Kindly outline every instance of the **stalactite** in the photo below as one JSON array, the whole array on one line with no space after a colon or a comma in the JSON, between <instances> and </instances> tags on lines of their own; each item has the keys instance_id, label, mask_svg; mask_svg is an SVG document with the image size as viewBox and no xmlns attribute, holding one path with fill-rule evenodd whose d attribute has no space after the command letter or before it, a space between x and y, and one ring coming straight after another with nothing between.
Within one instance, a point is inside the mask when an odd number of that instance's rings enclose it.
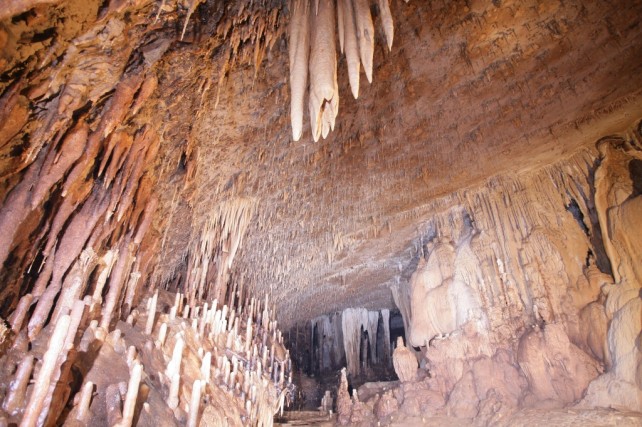
<instances>
[{"instance_id":1,"label":"stalactite","mask_svg":"<svg viewBox=\"0 0 642 427\"><path fill-rule=\"evenodd\" d=\"M82 156L72 169L67 178L63 187L63 196L73 192L74 187L78 186L93 166L99 150L102 139L111 134L117 124L122 122L125 116L129 111L127 107L130 105L136 92L142 83L142 76L138 74L123 76L114 94L109 101L105 111L102 116L97 129L89 136L87 144Z\"/></svg>"},{"instance_id":2,"label":"stalactite","mask_svg":"<svg viewBox=\"0 0 642 427\"><path fill-rule=\"evenodd\" d=\"M391 51L394 37L394 25L390 8L389 4L389 0L378 0L381 21L386 38L388 49Z\"/></svg>"},{"instance_id":3,"label":"stalactite","mask_svg":"<svg viewBox=\"0 0 642 427\"><path fill-rule=\"evenodd\" d=\"M343 17L344 21L339 24L343 26L345 35L345 52L348 71L349 81L352 93L355 99L358 99L359 93L359 85L361 64L359 54L359 48L355 24L354 11L352 0L338 0L339 3L343 4L344 13Z\"/></svg>"},{"instance_id":4,"label":"stalactite","mask_svg":"<svg viewBox=\"0 0 642 427\"><path fill-rule=\"evenodd\" d=\"M321 136L325 138L334 127L339 107L339 98L336 65L334 14L334 2L319 0L315 1L310 14L308 1L294 0L291 5L289 52L290 56L291 119L293 140L298 141L302 133L303 101L308 71L310 75L309 108L312 133L315 142ZM353 96L357 99L359 95L359 83L360 65L363 64L368 81L372 82L374 43L374 28L368 0L337 0L336 21L341 52L346 54L350 85ZM391 49L394 35L394 27L388 0L379 0L378 5L388 48ZM307 39L308 32L310 35L309 46ZM310 55L308 64L308 50Z\"/></svg>"},{"instance_id":5,"label":"stalactite","mask_svg":"<svg viewBox=\"0 0 642 427\"><path fill-rule=\"evenodd\" d=\"M74 216L61 239L55 256L51 282L39 299L34 314L29 321L29 336L33 337L39 333L47 319L55 298L61 289L63 276L71 264L80 254L86 241L98 220L104 212L107 206L105 199L101 199L100 190L84 204L80 212Z\"/></svg>"},{"instance_id":6,"label":"stalactite","mask_svg":"<svg viewBox=\"0 0 642 427\"><path fill-rule=\"evenodd\" d=\"M18 367L13 380L9 385L7 393L2 406L5 411L11 415L15 415L19 408L23 406L26 399L27 386L28 386L31 375L34 362L34 356L29 354L22 359Z\"/></svg>"},{"instance_id":7,"label":"stalactite","mask_svg":"<svg viewBox=\"0 0 642 427\"><path fill-rule=\"evenodd\" d=\"M92 249L88 248L83 250L79 258L67 274L64 281L53 313L51 319L54 324L63 313L67 313L72 307L77 300L83 296L87 285L87 280L95 261L96 255Z\"/></svg>"},{"instance_id":8,"label":"stalactite","mask_svg":"<svg viewBox=\"0 0 642 427\"><path fill-rule=\"evenodd\" d=\"M291 119L293 140L298 141L301 137L303 126L304 98L308 77L309 39L310 12L309 8L310 2L307 0L294 0L292 4L290 27L289 51L290 71L291 105Z\"/></svg>"},{"instance_id":9,"label":"stalactite","mask_svg":"<svg viewBox=\"0 0 642 427\"><path fill-rule=\"evenodd\" d=\"M15 234L20 224L24 219L29 211L29 199L31 186L36 180L37 175L45 160L45 153L41 152L25 173L21 181L8 194L0 211L0 229L4 231L0 235L0 266L4 264L10 252Z\"/></svg>"},{"instance_id":10,"label":"stalactite","mask_svg":"<svg viewBox=\"0 0 642 427\"><path fill-rule=\"evenodd\" d=\"M106 330L109 330L112 319L122 288L123 281L127 274L127 266L129 259L129 249L130 235L124 238L119 247L119 256L109 283L109 288L102 310L102 315L100 323L100 326Z\"/></svg>"},{"instance_id":11,"label":"stalactite","mask_svg":"<svg viewBox=\"0 0 642 427\"><path fill-rule=\"evenodd\" d=\"M368 310L361 308L348 308L342 312L342 324L343 340L346 357L348 373L356 377L360 372L361 337L362 328L367 328L368 322Z\"/></svg>"},{"instance_id":12,"label":"stalactite","mask_svg":"<svg viewBox=\"0 0 642 427\"><path fill-rule=\"evenodd\" d=\"M101 258L100 263L102 267L95 285L93 296L93 301L102 301L102 294L103 288L108 278L111 273L112 269L118 258L119 250L113 250L109 249Z\"/></svg>"},{"instance_id":13,"label":"stalactite","mask_svg":"<svg viewBox=\"0 0 642 427\"><path fill-rule=\"evenodd\" d=\"M344 25L344 20L345 12L344 7L344 2L337 0L337 25L339 40L340 51L343 55L344 51L345 36Z\"/></svg>"},{"instance_id":14,"label":"stalactite","mask_svg":"<svg viewBox=\"0 0 642 427\"><path fill-rule=\"evenodd\" d=\"M338 113L339 99L337 77L337 67L335 45L334 3L329 0L320 0L318 13L312 17L310 60L310 82L309 105L311 129L314 141L318 141L320 136L327 136L328 132L334 128L334 121Z\"/></svg>"},{"instance_id":15,"label":"stalactite","mask_svg":"<svg viewBox=\"0 0 642 427\"><path fill-rule=\"evenodd\" d=\"M373 363L378 363L377 352L377 336L379 316L379 311L368 311L368 319L367 328L369 345Z\"/></svg>"},{"instance_id":16,"label":"stalactite","mask_svg":"<svg viewBox=\"0 0 642 427\"><path fill-rule=\"evenodd\" d=\"M382 319L382 323L384 330L383 339L384 337L383 348L383 358L388 364L391 359L391 344L390 339L391 341L390 328L390 311L387 309L382 309L381 312Z\"/></svg>"},{"instance_id":17,"label":"stalactite","mask_svg":"<svg viewBox=\"0 0 642 427\"><path fill-rule=\"evenodd\" d=\"M370 11L368 0L353 0L357 33L357 37L361 62L363 66L367 78L370 83L372 83L372 76L374 45L374 28Z\"/></svg>"},{"instance_id":18,"label":"stalactite","mask_svg":"<svg viewBox=\"0 0 642 427\"><path fill-rule=\"evenodd\" d=\"M31 198L31 210L39 206L53 185L61 180L63 176L80 157L85 146L89 131L89 128L84 121L79 121L64 139L57 151L52 147L46 158L45 163L39 173L35 186L32 191Z\"/></svg>"}]
</instances>

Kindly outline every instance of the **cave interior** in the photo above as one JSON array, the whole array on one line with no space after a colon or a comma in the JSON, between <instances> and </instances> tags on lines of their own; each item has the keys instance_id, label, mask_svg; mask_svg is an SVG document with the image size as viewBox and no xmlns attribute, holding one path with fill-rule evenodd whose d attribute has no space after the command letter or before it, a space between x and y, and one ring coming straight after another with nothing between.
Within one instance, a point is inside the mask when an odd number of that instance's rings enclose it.
<instances>
[{"instance_id":1,"label":"cave interior","mask_svg":"<svg viewBox=\"0 0 642 427\"><path fill-rule=\"evenodd\" d=\"M0 16L0 426L217 426L328 425L391 426L642 425L642 1L518 0L2 0Z\"/></svg>"}]
</instances>

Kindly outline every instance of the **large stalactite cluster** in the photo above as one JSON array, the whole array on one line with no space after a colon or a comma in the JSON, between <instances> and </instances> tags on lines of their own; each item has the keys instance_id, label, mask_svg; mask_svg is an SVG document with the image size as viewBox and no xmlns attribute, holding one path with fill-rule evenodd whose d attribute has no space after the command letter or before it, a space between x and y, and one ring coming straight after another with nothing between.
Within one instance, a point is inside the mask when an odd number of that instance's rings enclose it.
<instances>
[{"instance_id":1,"label":"large stalactite cluster","mask_svg":"<svg viewBox=\"0 0 642 427\"><path fill-rule=\"evenodd\" d=\"M359 95L359 81L362 64L368 81L372 83L375 34L369 0L340 0L336 2L332 0L292 0L291 5L291 13L289 35L290 84L291 92L291 122L293 139L298 142L303 131L304 100L309 81L308 106L312 136L315 142L321 137L326 138L334 128L339 109L339 92L337 66L336 35L338 31L341 52L345 53L351 90L355 100ZM394 28L388 0L379 0L378 7L388 47L391 50L394 34Z\"/></svg>"}]
</instances>

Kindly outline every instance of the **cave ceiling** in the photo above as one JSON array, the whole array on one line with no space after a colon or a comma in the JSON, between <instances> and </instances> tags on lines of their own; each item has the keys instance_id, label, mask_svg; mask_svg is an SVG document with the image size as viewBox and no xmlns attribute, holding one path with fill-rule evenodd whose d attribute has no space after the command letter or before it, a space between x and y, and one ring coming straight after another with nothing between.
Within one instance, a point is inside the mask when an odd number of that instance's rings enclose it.
<instances>
[{"instance_id":1,"label":"cave ceiling","mask_svg":"<svg viewBox=\"0 0 642 427\"><path fill-rule=\"evenodd\" d=\"M7 91L17 71L53 56L61 62L70 39L89 57L104 55L107 44L113 69L105 70L105 86L129 67L148 67L158 85L135 120L155 128L160 136L159 154L152 168L159 205L153 224L159 263L149 280L166 283L185 272L188 253L203 231L207 218L223 203L240 199L252 202L256 210L234 263L232 277L274 297L281 322L289 323L350 306L393 307L389 285L409 277L422 245L422 223L431 217L432 205L455 191L478 185L491 177L528 172L571 155L581 149L592 149L599 137L624 130L642 115L642 2L520 1L390 1L395 27L394 46L388 51L376 8L372 8L376 29L373 82L369 85L363 76L359 99L351 97L345 58L338 59L340 106L335 129L326 138L314 143L306 114L301 139L295 143L291 137L286 2L197 2L181 40L181 34L190 6L141 2L110 2L111 11L98 2L69 2L52 12L34 12L13 22L12 32L3 30L5 49L21 42L11 34L48 28L38 17L57 12L70 24L57 24L55 43L46 38L20 50L21 55L3 58L2 91ZM120 19L98 31L101 14L119 14ZM262 24L261 50L241 30L254 34ZM32 91L37 91L45 72L30 81ZM16 171L3 164L8 183Z\"/></svg>"}]
</instances>

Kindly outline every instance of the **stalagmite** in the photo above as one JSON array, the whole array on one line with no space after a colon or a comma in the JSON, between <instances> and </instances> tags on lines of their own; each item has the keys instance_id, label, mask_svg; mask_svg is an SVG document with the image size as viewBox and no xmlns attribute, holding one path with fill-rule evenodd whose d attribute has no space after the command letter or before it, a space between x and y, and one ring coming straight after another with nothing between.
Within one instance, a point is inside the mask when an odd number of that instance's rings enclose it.
<instances>
[{"instance_id":1,"label":"stalagmite","mask_svg":"<svg viewBox=\"0 0 642 427\"><path fill-rule=\"evenodd\" d=\"M198 422L200 405L201 395L201 380L195 380L193 384L191 398L189 408L189 415L187 425L189 427L198 427Z\"/></svg>"},{"instance_id":2,"label":"stalagmite","mask_svg":"<svg viewBox=\"0 0 642 427\"><path fill-rule=\"evenodd\" d=\"M156 312L156 308L158 295L158 291L156 291L151 299L150 307L149 307L147 320L146 322L145 333L149 335L152 333L153 329Z\"/></svg>"},{"instance_id":3,"label":"stalagmite","mask_svg":"<svg viewBox=\"0 0 642 427\"><path fill-rule=\"evenodd\" d=\"M393 364L395 372L401 382L406 382L415 380L418 365L417 360L410 350L404 345L403 337L397 337L397 345L393 354Z\"/></svg>"},{"instance_id":4,"label":"stalagmite","mask_svg":"<svg viewBox=\"0 0 642 427\"><path fill-rule=\"evenodd\" d=\"M352 401L351 401L348 389L348 383L346 374L346 370L344 367L341 371L340 381L337 392L337 399L336 403L338 419L339 424L343 425L348 424L351 416L352 410Z\"/></svg>"},{"instance_id":5,"label":"stalagmite","mask_svg":"<svg viewBox=\"0 0 642 427\"><path fill-rule=\"evenodd\" d=\"M330 0L319 0L319 12L312 19L310 61L310 83L309 102L310 120L313 138L316 143L321 135L327 135L330 130L334 128L335 119L338 113L339 103L336 54L335 47L334 2Z\"/></svg>"},{"instance_id":6,"label":"stalagmite","mask_svg":"<svg viewBox=\"0 0 642 427\"><path fill-rule=\"evenodd\" d=\"M142 365L139 363L135 363L132 369L130 378L124 403L122 416L122 420L118 425L118 427L130 427L132 424L139 389L142 373Z\"/></svg>"},{"instance_id":7,"label":"stalagmite","mask_svg":"<svg viewBox=\"0 0 642 427\"><path fill-rule=\"evenodd\" d=\"M131 368L136 362L137 352L136 347L132 345L128 347L126 359L127 365Z\"/></svg>"},{"instance_id":8,"label":"stalagmite","mask_svg":"<svg viewBox=\"0 0 642 427\"><path fill-rule=\"evenodd\" d=\"M6 397L3 402L3 409L8 413L12 415L22 406L26 398L26 393L32 371L34 359L33 355L27 355L21 361L15 374L14 378L9 385Z\"/></svg>"},{"instance_id":9,"label":"stalagmite","mask_svg":"<svg viewBox=\"0 0 642 427\"><path fill-rule=\"evenodd\" d=\"M244 350L246 354L250 351L251 347L252 329L252 319L248 318L247 322L246 335L245 346Z\"/></svg>"},{"instance_id":10,"label":"stalagmite","mask_svg":"<svg viewBox=\"0 0 642 427\"><path fill-rule=\"evenodd\" d=\"M30 427L36 425L38 419L41 413L44 401L48 393L51 379L54 374L54 369L58 364L58 356L62 349L69 328L70 320L69 315L63 315L57 323L49 341L49 345L47 350L43 357L43 361L37 376L32 393L25 410L20 426L23 427Z\"/></svg>"},{"instance_id":11,"label":"stalagmite","mask_svg":"<svg viewBox=\"0 0 642 427\"><path fill-rule=\"evenodd\" d=\"M76 300L72 308L70 315L70 324L67 335L65 339L64 347L63 347L65 351L69 351L74 347L74 343L76 338L76 333L82 320L85 309L85 305L84 301L80 300Z\"/></svg>"},{"instance_id":12,"label":"stalagmite","mask_svg":"<svg viewBox=\"0 0 642 427\"><path fill-rule=\"evenodd\" d=\"M185 343L181 334L176 337L176 340L171 359L167 366L167 373L170 378L175 374L179 374L181 369L182 354L184 349Z\"/></svg>"},{"instance_id":13,"label":"stalagmite","mask_svg":"<svg viewBox=\"0 0 642 427\"><path fill-rule=\"evenodd\" d=\"M78 409L76 415L76 419L81 422L86 423L89 417L89 410L93 392L94 385L92 381L87 381L83 386L81 391L80 398L78 405Z\"/></svg>"},{"instance_id":14,"label":"stalagmite","mask_svg":"<svg viewBox=\"0 0 642 427\"><path fill-rule=\"evenodd\" d=\"M24 320L33 300L32 294L25 294L20 300L18 305L12 314L10 318L9 318L12 330L17 334L22 328Z\"/></svg>"},{"instance_id":15,"label":"stalagmite","mask_svg":"<svg viewBox=\"0 0 642 427\"><path fill-rule=\"evenodd\" d=\"M204 356L202 360L201 368L200 372L201 374L201 378L203 385L205 385L210 382L211 364L211 352L208 351Z\"/></svg>"},{"instance_id":16,"label":"stalagmite","mask_svg":"<svg viewBox=\"0 0 642 427\"><path fill-rule=\"evenodd\" d=\"M174 304L170 310L170 312L169 316L170 320L174 320L176 317L178 313L180 303L181 299L182 298L180 293L176 293L175 300Z\"/></svg>"},{"instance_id":17,"label":"stalagmite","mask_svg":"<svg viewBox=\"0 0 642 427\"><path fill-rule=\"evenodd\" d=\"M308 0L294 0L292 4L290 27L289 52L290 72L291 106L291 118L292 134L294 141L298 141L301 137L303 126L304 100L305 91L307 87L308 73L308 62L310 46L309 47L310 3Z\"/></svg>"},{"instance_id":18,"label":"stalagmite","mask_svg":"<svg viewBox=\"0 0 642 427\"><path fill-rule=\"evenodd\" d=\"M374 52L374 29L368 0L353 0L356 27L357 31L357 37L361 62L364 68L368 81L372 83L373 56Z\"/></svg>"},{"instance_id":19,"label":"stalagmite","mask_svg":"<svg viewBox=\"0 0 642 427\"><path fill-rule=\"evenodd\" d=\"M166 337L167 333L167 329L168 327L166 323L162 323L159 332L158 340L156 342L156 346L161 348L164 344Z\"/></svg>"},{"instance_id":20,"label":"stalagmite","mask_svg":"<svg viewBox=\"0 0 642 427\"><path fill-rule=\"evenodd\" d=\"M179 401L180 373L175 373L170 377L171 379L168 397L166 401L170 409L175 409L178 407Z\"/></svg>"}]
</instances>

